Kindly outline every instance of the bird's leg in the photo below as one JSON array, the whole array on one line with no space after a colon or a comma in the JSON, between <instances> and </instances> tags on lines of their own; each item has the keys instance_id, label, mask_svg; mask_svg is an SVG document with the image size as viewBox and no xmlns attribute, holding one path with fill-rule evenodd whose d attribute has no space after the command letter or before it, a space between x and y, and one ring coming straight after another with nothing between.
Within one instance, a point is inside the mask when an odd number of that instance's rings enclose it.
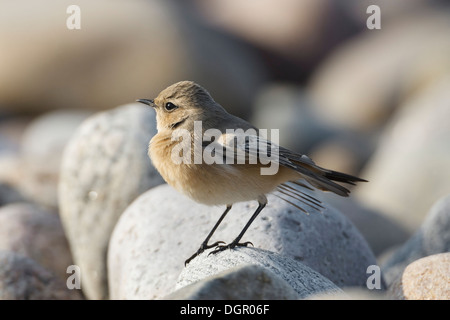
<instances>
[{"instance_id":1,"label":"bird's leg","mask_svg":"<svg viewBox=\"0 0 450 320\"><path fill-rule=\"evenodd\" d=\"M219 219L216 223L213 228L205 239L200 246L200 248L189 258L185 261L185 266L194 258L203 252L207 249L218 246L221 243L225 243L222 241L218 241L210 245L208 243L210 239L222 221L230 210L232 206L233 205L227 205L226 209L225 210L222 214Z\"/></svg>"},{"instance_id":2,"label":"bird's leg","mask_svg":"<svg viewBox=\"0 0 450 320\"><path fill-rule=\"evenodd\" d=\"M245 246L245 247L253 243L249 242L239 243L239 242L251 224L266 205L267 204L267 200L265 196L258 199L259 206L258 207L240 233L232 242L226 245L217 245L216 249L209 254L215 254L219 252L223 251L227 249L232 249L236 247L237 246Z\"/></svg>"}]
</instances>

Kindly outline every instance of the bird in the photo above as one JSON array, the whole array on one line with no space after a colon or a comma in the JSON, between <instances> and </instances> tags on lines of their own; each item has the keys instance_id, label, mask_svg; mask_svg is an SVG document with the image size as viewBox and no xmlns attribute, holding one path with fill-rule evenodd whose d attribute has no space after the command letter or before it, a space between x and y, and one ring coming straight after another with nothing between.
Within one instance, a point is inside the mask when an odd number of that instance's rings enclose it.
<instances>
[{"instance_id":1,"label":"bird","mask_svg":"<svg viewBox=\"0 0 450 320\"><path fill-rule=\"evenodd\" d=\"M209 248L216 248L209 254L216 254L227 249L233 249L240 246L244 247L254 243L240 241L246 231L267 204L267 195L276 192L281 193L277 196L306 213L310 210L320 211L323 207L321 201L301 190L318 190L332 192L346 198L351 191L339 183L354 185L358 182L367 182L367 180L348 174L320 167L308 156L294 152L259 134L260 130L248 122L227 112L220 104L216 102L205 88L195 82L186 80L175 83L164 89L153 99L139 99L135 101L153 107L156 112L157 132L150 140L148 154L153 164L166 182L176 190L197 202L211 206L225 205L224 211L196 252L185 261L185 265ZM236 238L227 245L223 240L208 244L214 233L234 204L242 201L258 201L258 207ZM262 174L262 170L269 169L270 164L251 160L272 156L276 153L272 160L276 171L269 174ZM218 161L202 161L205 154L209 154ZM205 139L206 133L213 131L214 134ZM244 133L244 138L235 132Z\"/></svg>"}]
</instances>

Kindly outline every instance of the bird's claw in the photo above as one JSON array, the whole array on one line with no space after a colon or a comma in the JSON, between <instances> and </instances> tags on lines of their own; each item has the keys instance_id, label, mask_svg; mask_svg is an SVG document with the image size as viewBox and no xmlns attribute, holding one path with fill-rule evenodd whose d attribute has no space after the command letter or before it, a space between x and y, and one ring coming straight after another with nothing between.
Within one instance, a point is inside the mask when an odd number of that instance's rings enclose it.
<instances>
[{"instance_id":1,"label":"bird's claw","mask_svg":"<svg viewBox=\"0 0 450 320\"><path fill-rule=\"evenodd\" d=\"M185 261L185 266L192 260L196 257L202 253L207 249L220 246L220 244L225 244L225 242L223 241L218 241L214 243L210 245L209 245L205 243L202 243L199 249L190 257Z\"/></svg>"},{"instance_id":2,"label":"bird's claw","mask_svg":"<svg viewBox=\"0 0 450 320\"><path fill-rule=\"evenodd\" d=\"M217 245L215 249L211 252L207 255L216 254L227 249L233 249L236 247L247 247L250 243L253 247L254 246L252 242L248 241L247 242L241 243L235 243L233 242L229 244L225 245Z\"/></svg>"}]
</instances>

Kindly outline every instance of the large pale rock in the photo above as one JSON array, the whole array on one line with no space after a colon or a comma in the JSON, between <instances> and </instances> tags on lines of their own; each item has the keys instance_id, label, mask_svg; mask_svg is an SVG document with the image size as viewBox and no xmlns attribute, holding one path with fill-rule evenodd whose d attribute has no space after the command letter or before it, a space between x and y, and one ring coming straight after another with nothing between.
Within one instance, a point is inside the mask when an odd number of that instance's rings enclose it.
<instances>
[{"instance_id":1,"label":"large pale rock","mask_svg":"<svg viewBox=\"0 0 450 320\"><path fill-rule=\"evenodd\" d=\"M450 252L428 256L415 261L407 266L405 270L389 288L389 293L393 298L409 300L450 300Z\"/></svg>"},{"instance_id":2,"label":"large pale rock","mask_svg":"<svg viewBox=\"0 0 450 320\"><path fill-rule=\"evenodd\" d=\"M32 259L15 252L4 251L0 251L0 300L77 300L81 299L80 291L74 290L68 290L66 283Z\"/></svg>"},{"instance_id":3,"label":"large pale rock","mask_svg":"<svg viewBox=\"0 0 450 320\"><path fill-rule=\"evenodd\" d=\"M192 261L181 273L178 279L176 287L178 289L208 277L211 277L227 270L248 264L255 264L269 270L290 285L298 295L298 298L305 298L311 295L322 293L336 293L341 291L338 287L325 277L300 262L288 257L269 251L253 248L239 248L233 251L228 250L215 255L209 255L205 252ZM247 283L244 280L239 285L245 288ZM251 290L251 283L248 283L248 289ZM257 290L257 287L253 289Z\"/></svg>"},{"instance_id":4,"label":"large pale rock","mask_svg":"<svg viewBox=\"0 0 450 320\"><path fill-rule=\"evenodd\" d=\"M147 153L149 141L156 132L155 114L152 109L139 104L131 104L97 114L87 119L79 128L69 143L63 155L59 191L60 215L72 249L74 260L83 272L83 290L88 298L99 299L107 297L106 253L110 235L121 213L138 195L152 187L161 183L162 179L152 165Z\"/></svg>"},{"instance_id":5,"label":"large pale rock","mask_svg":"<svg viewBox=\"0 0 450 320\"><path fill-rule=\"evenodd\" d=\"M179 289L162 299L187 300L292 300L299 299L299 295L288 283L268 269L259 265L242 263L238 266L217 273L188 285L183 286ZM180 279L181 282L185 281L192 275L188 272L183 272L185 278ZM325 283L334 291L340 291L324 279L323 283ZM313 281L310 277L305 281ZM206 268L211 267L209 264ZM318 282L317 276L315 280ZM318 289L317 285L314 289ZM243 253L244 256L248 253ZM223 261L223 258L218 259Z\"/></svg>"},{"instance_id":6,"label":"large pale rock","mask_svg":"<svg viewBox=\"0 0 450 320\"><path fill-rule=\"evenodd\" d=\"M177 192L168 185L163 185L146 192L130 205L121 217L111 238L108 256L108 268L111 297L117 299L150 299L163 297L172 291L179 274L183 270L184 262L190 255L196 251L222 212L224 208L210 207L196 203ZM338 286L365 286L368 275L366 273L367 267L376 263L374 256L367 244L356 228L338 211L327 204L322 212L312 212L309 216L273 195L269 195L268 204L246 233L241 241L252 241L256 247L289 256L327 277ZM231 242L239 233L258 205L255 201L235 204L216 232L210 243L220 240Z\"/></svg>"},{"instance_id":7,"label":"large pale rock","mask_svg":"<svg viewBox=\"0 0 450 320\"><path fill-rule=\"evenodd\" d=\"M80 29L69 29L66 24L74 21L76 12L67 10L74 2L66 0L60 1L56 6L53 0L41 0L37 6L26 0L0 3L0 42L5 49L0 51L0 109L36 111L61 108L102 110L142 98L154 98L164 87L181 80L194 80L209 89L217 101L243 115L249 114L252 96L265 76L257 57L241 45L201 25L197 19L191 18L190 7L180 9L177 3L159 0L115 2L100 0L96 1L80 0L76 4L80 9ZM32 5L33 15L28 13Z\"/></svg>"},{"instance_id":8,"label":"large pale rock","mask_svg":"<svg viewBox=\"0 0 450 320\"><path fill-rule=\"evenodd\" d=\"M395 115L380 139L379 146L361 175L371 182L357 186L355 196L365 205L385 214L403 227L411 234L417 230L422 223L428 210L436 200L445 195L450 194L450 185L447 180L450 175L450 145L448 139L450 135L450 127L447 122L450 117L450 77L447 77L409 101Z\"/></svg>"},{"instance_id":9,"label":"large pale rock","mask_svg":"<svg viewBox=\"0 0 450 320\"><path fill-rule=\"evenodd\" d=\"M381 6L382 26L380 30L366 30L358 36L338 47L315 73L310 83L310 89L319 117L329 124L361 133L371 133L383 126L397 106L438 79L447 76L450 70L450 37L447 36L450 31L450 21L447 10L419 10L413 14L407 14L391 20L387 24L385 18L386 11ZM360 6L364 5L358 0Z\"/></svg>"},{"instance_id":10,"label":"large pale rock","mask_svg":"<svg viewBox=\"0 0 450 320\"><path fill-rule=\"evenodd\" d=\"M62 154L65 147L79 125L88 117L89 113L84 111L74 110L59 110L46 113L36 118L25 129L23 135L20 156L20 169L21 178L19 182L19 188L26 196L36 202L55 209L58 205L57 192Z\"/></svg>"},{"instance_id":11,"label":"large pale rock","mask_svg":"<svg viewBox=\"0 0 450 320\"><path fill-rule=\"evenodd\" d=\"M383 272L388 285L401 275L406 266L414 261L427 256L446 252L450 252L450 194L436 202L430 210L424 222L420 228L404 245L397 249L383 265Z\"/></svg>"},{"instance_id":12,"label":"large pale rock","mask_svg":"<svg viewBox=\"0 0 450 320\"><path fill-rule=\"evenodd\" d=\"M17 252L31 258L41 265L61 278L65 280L67 277L67 267L73 264L70 250L58 215L35 205L24 203L15 203L0 208L0 250Z\"/></svg>"}]
</instances>

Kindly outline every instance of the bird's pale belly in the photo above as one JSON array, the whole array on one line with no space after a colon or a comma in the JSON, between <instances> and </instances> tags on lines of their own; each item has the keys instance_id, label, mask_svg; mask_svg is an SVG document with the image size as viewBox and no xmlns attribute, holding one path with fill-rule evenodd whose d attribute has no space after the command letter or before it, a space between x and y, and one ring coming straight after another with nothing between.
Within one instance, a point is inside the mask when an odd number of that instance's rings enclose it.
<instances>
[{"instance_id":1,"label":"bird's pale belly","mask_svg":"<svg viewBox=\"0 0 450 320\"><path fill-rule=\"evenodd\" d=\"M180 192L190 197L197 202L209 205L226 205L244 201L257 200L260 195L272 192L278 184L282 183L279 175L269 176L261 176L258 167L244 169L228 165L220 165L216 164L212 165L203 164L199 165L187 165L183 164L177 165L173 164L173 166L177 166L178 168L173 167L170 171L171 174L163 175L167 182Z\"/></svg>"}]
</instances>

